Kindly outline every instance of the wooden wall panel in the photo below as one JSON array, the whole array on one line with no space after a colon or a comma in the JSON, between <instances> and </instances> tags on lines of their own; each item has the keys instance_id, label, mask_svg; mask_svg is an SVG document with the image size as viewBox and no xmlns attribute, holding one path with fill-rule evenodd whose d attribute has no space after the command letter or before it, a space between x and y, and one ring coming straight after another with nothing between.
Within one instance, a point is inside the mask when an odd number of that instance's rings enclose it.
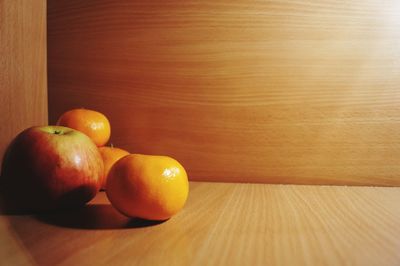
<instances>
[{"instance_id":1,"label":"wooden wall panel","mask_svg":"<svg viewBox=\"0 0 400 266\"><path fill-rule=\"evenodd\" d=\"M15 135L25 128L35 125L47 124L48 119L47 114L47 99L46 24L46 1L42 0L0 0L0 126L0 166L2 160L3 154L6 148Z\"/></svg>"},{"instance_id":2,"label":"wooden wall panel","mask_svg":"<svg viewBox=\"0 0 400 266\"><path fill-rule=\"evenodd\" d=\"M187 169L192 180L317 184L379 185L400 185L400 5L398 1L359 0L353 1L330 0L292 1L229 1L225 0L209 1L106 1L50 0L48 11L49 98L50 121L54 122L61 113L70 108L77 107L93 108L103 112L112 120L112 143L133 152L170 155L180 160Z\"/></svg>"}]
</instances>

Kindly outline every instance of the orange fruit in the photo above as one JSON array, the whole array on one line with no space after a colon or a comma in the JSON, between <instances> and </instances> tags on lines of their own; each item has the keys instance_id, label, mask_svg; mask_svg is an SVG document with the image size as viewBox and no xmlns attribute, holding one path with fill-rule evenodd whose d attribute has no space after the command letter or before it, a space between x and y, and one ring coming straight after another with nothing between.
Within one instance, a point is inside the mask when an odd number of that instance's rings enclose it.
<instances>
[{"instance_id":1,"label":"orange fruit","mask_svg":"<svg viewBox=\"0 0 400 266\"><path fill-rule=\"evenodd\" d=\"M187 174L182 165L174 159L166 156L159 156L135 154L131 154L124 157L116 162L109 172L106 185L106 193L108 198L113 206L122 213L130 217L136 217L151 220L166 220L178 212L182 209L187 199L189 191L189 186Z\"/></svg>"},{"instance_id":2,"label":"orange fruit","mask_svg":"<svg viewBox=\"0 0 400 266\"><path fill-rule=\"evenodd\" d=\"M99 147L99 150L103 160L104 164L104 176L103 181L101 187L103 189L105 189L106 181L107 176L111 168L114 164L117 161L123 157L129 154L131 154L127 151L119 148L114 147L102 146L104 147Z\"/></svg>"},{"instance_id":3,"label":"orange fruit","mask_svg":"<svg viewBox=\"0 0 400 266\"><path fill-rule=\"evenodd\" d=\"M66 112L61 115L57 122L57 126L58 125L69 127L80 131L84 133L92 139L95 144L99 147L105 145L109 139L111 133L110 124L106 116L99 112L92 110L85 109L81 108L82 109L73 109Z\"/></svg>"}]
</instances>

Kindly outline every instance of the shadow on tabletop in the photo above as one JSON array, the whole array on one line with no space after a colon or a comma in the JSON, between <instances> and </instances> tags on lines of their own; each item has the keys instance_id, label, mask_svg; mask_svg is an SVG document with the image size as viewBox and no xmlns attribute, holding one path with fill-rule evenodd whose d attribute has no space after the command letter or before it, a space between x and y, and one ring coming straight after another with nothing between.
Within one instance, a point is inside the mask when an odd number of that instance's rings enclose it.
<instances>
[{"instance_id":1,"label":"shadow on tabletop","mask_svg":"<svg viewBox=\"0 0 400 266\"><path fill-rule=\"evenodd\" d=\"M120 213L110 204L91 204L73 208L69 208L52 211L35 213L27 211L23 211L7 210L4 206L3 202L0 201L0 215L11 216L30 216L39 221L44 223L66 228L87 229L97 230L102 229L117 229L140 228L154 226L162 223L166 221L155 221L136 218L129 218Z\"/></svg>"},{"instance_id":2,"label":"shadow on tabletop","mask_svg":"<svg viewBox=\"0 0 400 266\"><path fill-rule=\"evenodd\" d=\"M35 218L42 222L62 227L82 229L119 229L138 228L154 226L162 223L166 221L154 221L137 218L130 218L121 214L109 204L94 204L92 205L86 205L80 208L58 211L50 213L44 213L35 215Z\"/></svg>"}]
</instances>

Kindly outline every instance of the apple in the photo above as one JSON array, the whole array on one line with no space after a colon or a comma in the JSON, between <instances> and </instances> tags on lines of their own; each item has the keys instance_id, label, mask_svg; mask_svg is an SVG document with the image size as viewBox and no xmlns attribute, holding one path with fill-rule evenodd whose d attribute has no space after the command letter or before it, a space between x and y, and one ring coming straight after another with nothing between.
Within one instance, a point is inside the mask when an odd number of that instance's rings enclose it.
<instances>
[{"instance_id":1,"label":"apple","mask_svg":"<svg viewBox=\"0 0 400 266\"><path fill-rule=\"evenodd\" d=\"M99 190L103 180L103 161L97 147L89 137L76 130L61 126L43 126L28 128L19 134L13 141L8 148L3 161L0 183L0 195L6 210L35 212L82 205L91 200Z\"/></svg>"}]
</instances>

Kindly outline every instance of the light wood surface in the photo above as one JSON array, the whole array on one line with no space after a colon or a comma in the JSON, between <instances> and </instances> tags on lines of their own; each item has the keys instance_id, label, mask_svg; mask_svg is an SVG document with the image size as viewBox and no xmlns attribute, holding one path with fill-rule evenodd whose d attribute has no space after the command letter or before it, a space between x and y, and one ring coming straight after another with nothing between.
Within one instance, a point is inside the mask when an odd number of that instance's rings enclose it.
<instances>
[{"instance_id":1,"label":"light wood surface","mask_svg":"<svg viewBox=\"0 0 400 266\"><path fill-rule=\"evenodd\" d=\"M80 210L36 216L0 216L1 224L9 223L8 228L0 227L0 236L12 236L14 248L17 242L19 248L5 256L4 241L0 252L2 265L10 265L9 261L24 258L34 264L41 265L303 265L383 265L387 266L400 264L400 188L327 186L307 186L221 183L202 183L192 182L190 195L184 210L166 222L158 224L129 219L121 215L111 207L104 193L100 193L87 207Z\"/></svg>"},{"instance_id":2,"label":"light wood surface","mask_svg":"<svg viewBox=\"0 0 400 266\"><path fill-rule=\"evenodd\" d=\"M185 165L192 179L199 180L315 184L394 185L400 184L400 34L400 1L359 0L351 1L331 0L289 1L193 1L111 1L49 0L49 75L50 121L54 122L61 113L73 107L85 107L102 111L112 120L112 143L133 152L172 155Z\"/></svg>"},{"instance_id":3,"label":"light wood surface","mask_svg":"<svg viewBox=\"0 0 400 266\"><path fill-rule=\"evenodd\" d=\"M29 126L47 124L47 79L46 70L47 66L46 61L46 1L16 0L0 0L0 126L0 167L4 152L9 143L16 134Z\"/></svg>"}]
</instances>

